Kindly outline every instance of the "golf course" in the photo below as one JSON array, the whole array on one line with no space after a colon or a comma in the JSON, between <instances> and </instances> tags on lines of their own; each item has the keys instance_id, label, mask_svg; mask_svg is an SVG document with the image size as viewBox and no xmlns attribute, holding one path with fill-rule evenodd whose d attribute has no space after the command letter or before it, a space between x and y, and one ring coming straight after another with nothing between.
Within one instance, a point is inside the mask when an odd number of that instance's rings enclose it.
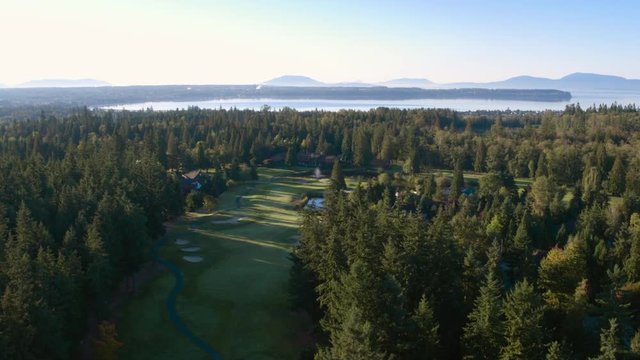
<instances>
[{"instance_id":1,"label":"golf course","mask_svg":"<svg viewBox=\"0 0 640 360\"><path fill-rule=\"evenodd\" d=\"M317 180L309 176L299 177L293 171L278 169L260 169L259 180L242 183L224 193L218 200L217 210L213 214L188 213L170 226L164 239L156 247L157 259L169 269L147 284L127 304L118 323L119 340L124 344L120 352L122 359L296 359L309 341L308 334L310 323L307 317L290 309L287 290L290 266L289 254L298 239L299 213L294 207L294 201L301 198L305 193L322 191L328 183L327 179Z\"/></svg>"}]
</instances>

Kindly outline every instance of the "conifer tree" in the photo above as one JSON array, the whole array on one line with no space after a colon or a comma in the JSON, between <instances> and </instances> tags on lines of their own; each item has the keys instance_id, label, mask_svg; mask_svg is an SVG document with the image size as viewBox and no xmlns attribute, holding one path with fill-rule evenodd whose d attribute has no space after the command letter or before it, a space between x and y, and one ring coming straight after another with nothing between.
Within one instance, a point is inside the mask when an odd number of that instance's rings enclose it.
<instances>
[{"instance_id":1,"label":"conifer tree","mask_svg":"<svg viewBox=\"0 0 640 360\"><path fill-rule=\"evenodd\" d=\"M343 173L342 172L342 167L339 160L335 160L333 166L331 176L332 186L337 190L341 190L346 189L346 184Z\"/></svg>"},{"instance_id":2,"label":"conifer tree","mask_svg":"<svg viewBox=\"0 0 640 360\"><path fill-rule=\"evenodd\" d=\"M625 175L626 177L624 166L621 158L619 154L615 159L614 163L608 175L607 184L607 188L608 192L615 196L618 196L624 192L625 186Z\"/></svg>"},{"instance_id":3,"label":"conifer tree","mask_svg":"<svg viewBox=\"0 0 640 360\"><path fill-rule=\"evenodd\" d=\"M417 326L417 338L412 346L416 348L413 359L431 359L436 358L439 344L438 325L431 307L427 299L424 295L420 301L416 310L412 317L412 319Z\"/></svg>"},{"instance_id":4,"label":"conifer tree","mask_svg":"<svg viewBox=\"0 0 640 360\"><path fill-rule=\"evenodd\" d=\"M464 178L462 168L461 160L457 160L455 165L451 182L450 190L449 195L449 203L456 204L461 193L461 191L464 186Z\"/></svg>"},{"instance_id":5,"label":"conifer tree","mask_svg":"<svg viewBox=\"0 0 640 360\"><path fill-rule=\"evenodd\" d=\"M332 345L328 348L320 348L315 357L316 360L334 360L338 359L351 360L383 360L388 358L385 354L376 349L375 342L375 335L372 329L371 323L363 319L359 309L355 306L349 307L344 315L344 320L338 330L332 333L330 341Z\"/></svg>"},{"instance_id":6,"label":"conifer tree","mask_svg":"<svg viewBox=\"0 0 640 360\"><path fill-rule=\"evenodd\" d=\"M285 158L285 165L289 166L293 166L296 165L297 161L297 159L294 148L292 145L290 145L287 150L287 152Z\"/></svg>"},{"instance_id":7,"label":"conifer tree","mask_svg":"<svg viewBox=\"0 0 640 360\"><path fill-rule=\"evenodd\" d=\"M640 356L640 329L638 329L635 333L635 334L631 340L630 345L630 350L634 355L639 356Z\"/></svg>"},{"instance_id":8,"label":"conifer tree","mask_svg":"<svg viewBox=\"0 0 640 360\"><path fill-rule=\"evenodd\" d=\"M488 269L484 282L474 303L474 308L468 316L468 322L465 326L463 335L464 359L497 359L499 355L503 340L502 329L502 307L500 283L496 277L494 269Z\"/></svg>"},{"instance_id":9,"label":"conifer tree","mask_svg":"<svg viewBox=\"0 0 640 360\"><path fill-rule=\"evenodd\" d=\"M475 159L474 162L474 171L479 173L484 171L486 166L485 164L486 158L486 146L483 140L481 139L480 139L477 146Z\"/></svg>"},{"instance_id":10,"label":"conifer tree","mask_svg":"<svg viewBox=\"0 0 640 360\"><path fill-rule=\"evenodd\" d=\"M505 344L502 348L500 354L500 360L530 360L541 359L544 354L543 346L544 342L545 334L542 323L543 310L540 301L539 297L534 290L533 286L526 279L517 283L508 295L504 305L505 320L504 324L505 334Z\"/></svg>"},{"instance_id":11,"label":"conifer tree","mask_svg":"<svg viewBox=\"0 0 640 360\"><path fill-rule=\"evenodd\" d=\"M600 354L596 357L590 359L594 360L616 360L619 349L618 330L618 324L617 319L613 318L609 320L609 328L605 329L602 329L600 337Z\"/></svg>"}]
</instances>

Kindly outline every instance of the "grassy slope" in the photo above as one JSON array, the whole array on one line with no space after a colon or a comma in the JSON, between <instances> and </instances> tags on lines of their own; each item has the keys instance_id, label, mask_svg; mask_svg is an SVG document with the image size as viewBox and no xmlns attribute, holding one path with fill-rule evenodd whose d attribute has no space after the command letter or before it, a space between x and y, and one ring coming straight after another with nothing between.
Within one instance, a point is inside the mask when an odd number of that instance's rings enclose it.
<instances>
[{"instance_id":1,"label":"grassy slope","mask_svg":"<svg viewBox=\"0 0 640 360\"><path fill-rule=\"evenodd\" d=\"M168 241L162 251L162 256L180 267L184 273L185 285L178 299L178 312L192 331L221 353L224 359L295 359L302 347L301 336L308 325L305 320L289 310L287 299L287 284L290 265L288 255L295 241L292 236L296 234L299 223L298 213L290 207L292 197L307 191L321 191L326 183L313 181L302 185L299 180L280 177L291 173L285 170L261 169L259 181L247 183L220 196L219 211L213 215L193 215L178 222L168 235ZM119 326L120 337L125 345L121 352L123 359L202 359L205 355L180 335L169 321L166 313L165 300L174 282L172 274L166 273L145 287L141 295L132 300L126 308ZM182 260L183 252L172 242L177 238L190 240L189 246L202 247L198 253L188 254L204 256L204 261L192 264ZM245 216L249 219L236 224L213 224L212 220ZM241 208L236 208L235 197L240 194L244 195Z\"/></svg>"}]
</instances>

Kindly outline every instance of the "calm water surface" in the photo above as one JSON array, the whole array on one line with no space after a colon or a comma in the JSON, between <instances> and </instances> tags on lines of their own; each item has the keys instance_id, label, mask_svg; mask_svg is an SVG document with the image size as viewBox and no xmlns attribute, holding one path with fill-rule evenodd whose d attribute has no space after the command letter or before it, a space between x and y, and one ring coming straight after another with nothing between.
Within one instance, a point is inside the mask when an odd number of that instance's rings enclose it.
<instances>
[{"instance_id":1,"label":"calm water surface","mask_svg":"<svg viewBox=\"0 0 640 360\"><path fill-rule=\"evenodd\" d=\"M246 109L259 110L266 105L275 110L279 110L283 108L291 108L301 111L313 110L338 111L343 109L364 110L380 107L411 109L416 108L448 108L459 111L488 110L527 110L531 111L554 110L563 110L567 104L578 103L584 108L594 105L618 103L623 105L634 104L640 105L640 91L571 91L573 97L571 101L565 102L543 102L467 99L448 100L438 99L394 100L335 100L301 99L221 99L202 101L187 101L183 102L169 101L159 101L131 104L125 104L105 107L105 109L126 110L141 110L150 109L163 111L196 107L208 109Z\"/></svg>"}]
</instances>

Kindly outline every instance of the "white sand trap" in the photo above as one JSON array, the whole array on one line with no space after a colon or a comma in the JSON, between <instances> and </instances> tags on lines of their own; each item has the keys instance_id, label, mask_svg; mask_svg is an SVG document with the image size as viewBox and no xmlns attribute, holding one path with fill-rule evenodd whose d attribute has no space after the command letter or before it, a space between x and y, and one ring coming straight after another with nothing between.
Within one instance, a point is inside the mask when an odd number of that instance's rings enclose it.
<instances>
[{"instance_id":1,"label":"white sand trap","mask_svg":"<svg viewBox=\"0 0 640 360\"><path fill-rule=\"evenodd\" d=\"M236 224L239 222L238 218L229 218L231 219L223 220L216 220L212 221L212 223L217 225L232 224Z\"/></svg>"},{"instance_id":2,"label":"white sand trap","mask_svg":"<svg viewBox=\"0 0 640 360\"><path fill-rule=\"evenodd\" d=\"M198 247L188 247L184 248L182 248L180 249L184 252L196 252L200 250L202 248Z\"/></svg>"},{"instance_id":3,"label":"white sand trap","mask_svg":"<svg viewBox=\"0 0 640 360\"><path fill-rule=\"evenodd\" d=\"M225 220L216 220L212 221L212 223L217 225L232 224L237 224L242 221L246 221L251 220L247 217L235 217Z\"/></svg>"},{"instance_id":4,"label":"white sand trap","mask_svg":"<svg viewBox=\"0 0 640 360\"><path fill-rule=\"evenodd\" d=\"M180 246L189 244L189 241L188 240L180 239L176 239L175 242L176 245L180 245Z\"/></svg>"},{"instance_id":5,"label":"white sand trap","mask_svg":"<svg viewBox=\"0 0 640 360\"><path fill-rule=\"evenodd\" d=\"M203 261L203 257L199 256L183 256L183 259L188 262L193 263L197 263Z\"/></svg>"}]
</instances>

